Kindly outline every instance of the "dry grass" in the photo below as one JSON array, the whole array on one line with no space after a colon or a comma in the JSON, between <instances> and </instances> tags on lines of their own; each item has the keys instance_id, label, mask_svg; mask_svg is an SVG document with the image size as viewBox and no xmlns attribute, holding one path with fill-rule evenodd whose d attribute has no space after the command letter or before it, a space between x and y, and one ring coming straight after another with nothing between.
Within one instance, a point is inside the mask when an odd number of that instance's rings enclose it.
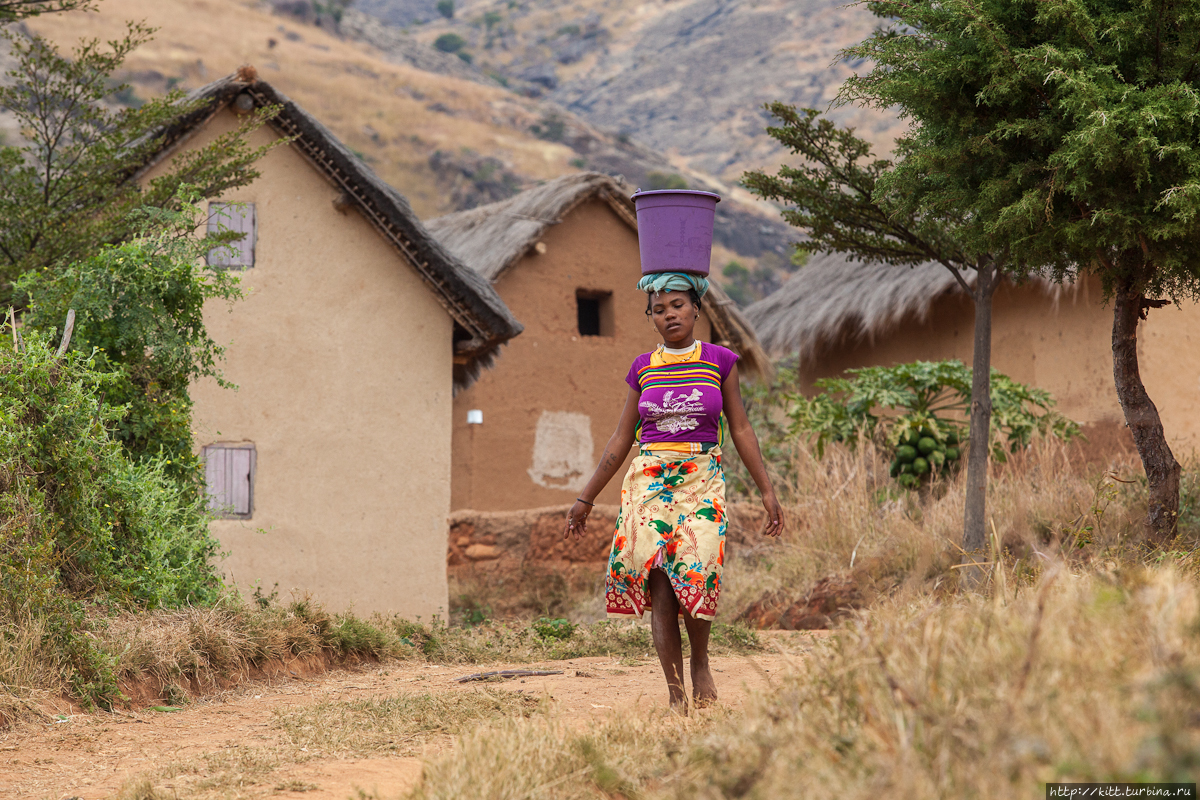
<instances>
[{"instance_id":1,"label":"dry grass","mask_svg":"<svg viewBox=\"0 0 1200 800\"><path fill-rule=\"evenodd\" d=\"M753 698L743 713L690 721L668 719L615 720L596 731L580 733L552 715L508 722L462 736L455 749L431 761L413 798L637 796L647 798L797 797L878 798L942 797L1023 798L1042 795L1046 781L1192 781L1200 762L1200 573L1194 554L1196 489L1188 470L1177 552L1150 553L1134 543L1144 509L1144 486L1134 464L1113 464L1106 470L1078 466L1068 447L1045 441L994 471L989 502L994 552L983 591L960 591L956 577L962 508L961 476L920 496L895 492L870 447L830 452L822 462L798 446L785 490L793 527L785 541L744 547L728 568L726 610L780 588L801 593L813 580L873 557L891 563L902 577L898 586L869 609L855 613L772 689Z\"/></svg>"},{"instance_id":2,"label":"dry grass","mask_svg":"<svg viewBox=\"0 0 1200 800\"><path fill-rule=\"evenodd\" d=\"M965 470L919 494L899 489L887 475L887 464L869 442L853 450L835 445L820 460L803 442L794 444L792 458L775 482L787 512L788 533L778 542L758 539L752 530L741 534L754 545L732 550L725 576L722 613L733 619L751 603L770 592L781 590L801 594L822 576L844 573L868 559L882 560L911 593L946 590L956 583L961 548ZM1018 576L1037 574L1052 553L1078 564L1137 557L1134 541L1144 510L1144 480L1137 462L1114 461L1107 469L1081 463L1076 445L1045 439L993 469L990 481L987 513L995 544L1006 553ZM1189 549L1196 532L1184 525L1179 546Z\"/></svg>"},{"instance_id":3,"label":"dry grass","mask_svg":"<svg viewBox=\"0 0 1200 800\"><path fill-rule=\"evenodd\" d=\"M1033 584L1010 583L992 594L886 603L854 618L771 691L753 698L744 713L711 720L618 719L594 732L579 732L553 716L508 722L463 736L455 749L427 764L424 782L411 797L568 798L622 795L655 798L787 797L872 798L948 797L1021 798L1041 796L1045 781L1189 781L1200 764L1200 599L1195 576L1173 567L1133 567L1119 572L1086 574L1055 561Z\"/></svg>"},{"instance_id":4,"label":"dry grass","mask_svg":"<svg viewBox=\"0 0 1200 800\"><path fill-rule=\"evenodd\" d=\"M312 786L296 781L277 784L279 768L324 758L343 758L382 755L406 756L421 752L430 743L447 741L450 735L462 733L489 722L530 717L542 706L539 700L520 693L490 689L443 695L423 693L350 701L326 702L275 712L270 726L278 741L260 746L235 746L166 765L151 773L140 775L123 785L117 800L161 800L183 798L190 800L264 794L274 784L276 791L296 791L288 786Z\"/></svg>"},{"instance_id":5,"label":"dry grass","mask_svg":"<svg viewBox=\"0 0 1200 800\"><path fill-rule=\"evenodd\" d=\"M460 694L430 694L398 695L380 699L328 702L275 713L273 726L282 732L291 745L304 749L314 757L332 756L345 757L379 753L405 755L417 753L430 736L456 734L475 726L481 721L529 717L542 704L538 698L518 692L488 689Z\"/></svg>"}]
</instances>

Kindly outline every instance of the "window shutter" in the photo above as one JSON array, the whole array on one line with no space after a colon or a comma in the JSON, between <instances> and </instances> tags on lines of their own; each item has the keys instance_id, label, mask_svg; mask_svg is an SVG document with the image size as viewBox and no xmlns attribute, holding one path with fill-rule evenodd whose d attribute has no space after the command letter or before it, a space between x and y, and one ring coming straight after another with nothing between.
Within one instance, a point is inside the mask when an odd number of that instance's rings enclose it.
<instances>
[{"instance_id":1,"label":"window shutter","mask_svg":"<svg viewBox=\"0 0 1200 800\"><path fill-rule=\"evenodd\" d=\"M203 448L208 499L208 509L220 518L251 518L253 510L253 487L256 462L256 448L252 445L211 445Z\"/></svg>"},{"instance_id":2,"label":"window shutter","mask_svg":"<svg viewBox=\"0 0 1200 800\"><path fill-rule=\"evenodd\" d=\"M229 268L253 268L255 261L256 231L256 220L255 205L251 203L220 203L214 202L209 205L207 229L210 234L225 232L232 232L245 234L242 238L225 246L210 250L207 257L207 263L211 266Z\"/></svg>"}]
</instances>

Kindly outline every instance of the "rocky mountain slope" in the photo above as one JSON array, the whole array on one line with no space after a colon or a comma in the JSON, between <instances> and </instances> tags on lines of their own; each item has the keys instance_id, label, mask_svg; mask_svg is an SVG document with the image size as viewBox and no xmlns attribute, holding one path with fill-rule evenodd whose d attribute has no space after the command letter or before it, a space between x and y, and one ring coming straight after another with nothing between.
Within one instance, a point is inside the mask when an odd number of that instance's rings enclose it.
<instances>
[{"instance_id":1,"label":"rocky mountain slope","mask_svg":"<svg viewBox=\"0 0 1200 800\"><path fill-rule=\"evenodd\" d=\"M541 94L591 123L616 130L670 156L678 169L711 174L731 185L749 168L773 168L787 157L763 131L769 121L761 106L773 100L821 108L829 107L843 81L860 65L840 61L838 51L867 37L878 21L863 7L848 6L841 0L545 0L536 3L513 0L458 0L451 19L439 13L434 0L356 0L351 9L393 25L400 35L428 44L431 50L450 33L464 42L458 50L482 74L491 74ZM835 108L831 115L887 150L901 127L895 116L854 108Z\"/></svg>"}]
</instances>

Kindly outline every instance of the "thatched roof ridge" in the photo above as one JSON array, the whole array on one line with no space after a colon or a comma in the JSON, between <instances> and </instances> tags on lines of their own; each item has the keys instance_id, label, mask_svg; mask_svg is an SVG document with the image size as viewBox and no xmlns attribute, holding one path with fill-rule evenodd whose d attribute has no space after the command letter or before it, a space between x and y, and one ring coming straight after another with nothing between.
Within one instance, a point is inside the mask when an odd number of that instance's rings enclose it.
<instances>
[{"instance_id":1,"label":"thatched roof ridge","mask_svg":"<svg viewBox=\"0 0 1200 800\"><path fill-rule=\"evenodd\" d=\"M826 349L842 342L871 341L890 334L906 321L924 321L937 301L949 294L965 295L952 274L941 263L929 262L910 268L888 264L854 262L842 254L822 253L815 255L776 292L748 307L745 312L767 351L776 357L798 352L801 362L809 362ZM1078 285L1058 283L1036 273L1023 280L1058 300L1064 292L1076 291ZM961 273L968 285L973 285L976 277L972 269Z\"/></svg>"},{"instance_id":2,"label":"thatched roof ridge","mask_svg":"<svg viewBox=\"0 0 1200 800\"><path fill-rule=\"evenodd\" d=\"M748 307L746 313L766 350L776 356L798 352L802 361L811 360L824 348L845 340L873 340L890 332L906 319L924 319L937 299L948 293L962 291L951 273L941 264L930 262L910 268L886 264L852 262L843 254L817 253L776 292ZM975 272L967 271L963 276L969 284L974 284Z\"/></svg>"},{"instance_id":3,"label":"thatched roof ridge","mask_svg":"<svg viewBox=\"0 0 1200 800\"><path fill-rule=\"evenodd\" d=\"M405 198L380 178L309 113L257 76L253 70L245 67L235 75L214 82L191 93L186 100L200 101L199 107L163 131L156 161L166 157L169 152L240 95L250 96L256 107L277 106L281 109L269 124L280 135L294 138L292 143L321 174L343 192L340 203L355 207L390 244L416 269L455 322L454 383L457 390L469 386L484 367L490 366L500 346L524 329L486 280L455 258L423 225Z\"/></svg>"},{"instance_id":4,"label":"thatched roof ridge","mask_svg":"<svg viewBox=\"0 0 1200 800\"><path fill-rule=\"evenodd\" d=\"M426 221L427 228L459 258L493 283L507 269L519 261L536 243L550 226L557 224L578 205L598 195L621 214L633 214L633 203L624 203L625 187L609 176L591 171L566 175L525 190L508 199Z\"/></svg>"},{"instance_id":5,"label":"thatched roof ridge","mask_svg":"<svg viewBox=\"0 0 1200 800\"><path fill-rule=\"evenodd\" d=\"M523 258L545 234L549 227L560 223L574 208L593 198L601 199L636 232L637 227L636 212L627 187L610 176L595 172L581 172L563 176L523 191L511 198L427 221L426 226L457 257L493 282ZM740 353L744 371L753 376L768 378L771 372L770 359L760 344L753 327L729 297L714 282L705 302L716 342Z\"/></svg>"}]
</instances>

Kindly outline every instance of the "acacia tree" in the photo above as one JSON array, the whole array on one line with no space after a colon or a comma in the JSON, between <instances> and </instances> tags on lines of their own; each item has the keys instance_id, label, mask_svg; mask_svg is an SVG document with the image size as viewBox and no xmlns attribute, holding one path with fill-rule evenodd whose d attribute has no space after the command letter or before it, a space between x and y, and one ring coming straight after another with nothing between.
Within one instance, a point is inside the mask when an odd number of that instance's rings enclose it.
<instances>
[{"instance_id":1,"label":"acacia tree","mask_svg":"<svg viewBox=\"0 0 1200 800\"><path fill-rule=\"evenodd\" d=\"M900 212L937 219L961 214L971 221L957 234L971 252L1002 252L1014 262L1061 280L1097 275L1113 305L1112 342L1116 391L1149 481L1148 537L1159 544L1174 535L1179 499L1180 468L1167 443L1158 411L1140 380L1136 347L1137 324L1151 308L1200 294L1200 59L1200 3L1163 0L889 0L867 4L894 22L844 54L874 62L871 72L849 80L840 99L899 109L913 124L900 144L905 157L879 179L875 195L898 199Z\"/></svg>"},{"instance_id":2,"label":"acacia tree","mask_svg":"<svg viewBox=\"0 0 1200 800\"><path fill-rule=\"evenodd\" d=\"M809 235L795 246L805 252L833 251L848 254L852 260L893 264L898 269L932 261L943 264L974 303L975 313L968 458L963 543L966 553L976 553L984 547L989 441L992 411L991 390L991 337L992 299L1007 264L985 247L976 246L968 230L974 221L966 214L945 211L935 216L909 206L901 194L905 187L893 184L885 188L881 181L898 169L894 161L872 158L870 144L854 135L853 130L840 128L813 109L797 109L778 102L766 107L783 125L768 128L769 134L804 159L798 167L783 166L776 176L754 171L744 175L744 184L761 197L786 202L783 218ZM909 155L902 141L897 150L901 164Z\"/></svg>"}]
</instances>

